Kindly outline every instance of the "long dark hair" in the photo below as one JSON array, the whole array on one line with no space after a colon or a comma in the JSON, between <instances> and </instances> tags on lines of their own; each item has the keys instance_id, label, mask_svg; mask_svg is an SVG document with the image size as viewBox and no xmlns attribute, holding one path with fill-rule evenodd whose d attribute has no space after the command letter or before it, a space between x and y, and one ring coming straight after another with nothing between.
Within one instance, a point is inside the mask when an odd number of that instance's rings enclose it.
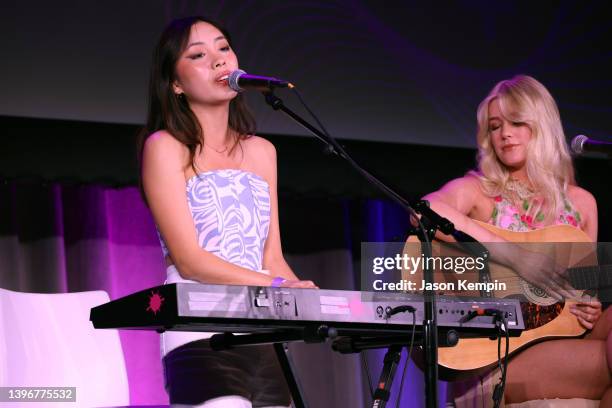
<instances>
[{"instance_id":1,"label":"long dark hair","mask_svg":"<svg viewBox=\"0 0 612 408\"><path fill-rule=\"evenodd\" d=\"M190 35L191 27L198 22L205 22L214 26L223 34L231 47L232 43L229 33L219 24L208 18L200 16L194 16L174 20L164 30L153 52L149 83L149 95L146 125L139 131L137 146L139 163L142 164L142 152L147 138L153 133L159 130L165 130L189 149L191 167L197 172L195 165L195 156L197 149L201 147L204 136L200 125L184 96L180 98L173 90L172 85L176 78L175 68L178 60L186 46ZM231 151L238 145L240 140L245 138L254 133L256 126L254 117L248 108L243 95L239 94L230 101L229 110L228 126L236 135ZM140 177L140 184L142 192L142 171Z\"/></svg>"}]
</instances>

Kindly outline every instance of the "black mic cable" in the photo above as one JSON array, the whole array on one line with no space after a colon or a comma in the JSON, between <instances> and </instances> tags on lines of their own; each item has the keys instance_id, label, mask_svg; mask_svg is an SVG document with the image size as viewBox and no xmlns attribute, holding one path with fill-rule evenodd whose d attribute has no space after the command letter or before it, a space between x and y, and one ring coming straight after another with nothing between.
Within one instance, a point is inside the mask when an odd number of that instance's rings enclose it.
<instances>
[{"instance_id":1,"label":"black mic cable","mask_svg":"<svg viewBox=\"0 0 612 408\"><path fill-rule=\"evenodd\" d=\"M504 314L501 312L495 316L495 321L498 331L498 366L501 373L500 382L495 385L493 394L494 408L499 408L500 404L504 397L504 393L505 389L509 350L509 332L506 319ZM505 342L506 340L505 355L502 366L501 349L502 330L505 334Z\"/></svg>"}]
</instances>

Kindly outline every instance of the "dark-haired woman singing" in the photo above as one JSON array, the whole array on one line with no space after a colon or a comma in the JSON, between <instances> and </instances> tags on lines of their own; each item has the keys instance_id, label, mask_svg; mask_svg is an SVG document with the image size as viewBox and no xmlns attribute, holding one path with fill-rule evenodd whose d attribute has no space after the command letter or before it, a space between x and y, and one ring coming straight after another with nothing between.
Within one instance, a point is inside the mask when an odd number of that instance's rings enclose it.
<instances>
[{"instance_id":1,"label":"dark-haired woman singing","mask_svg":"<svg viewBox=\"0 0 612 408\"><path fill-rule=\"evenodd\" d=\"M185 282L306 288L316 288L313 282L298 279L283 258L280 237L277 200L276 150L270 142L254 135L254 119L247 109L243 97L228 87L228 75L239 67L227 32L216 23L200 16L174 20L164 31L155 49L152 63L147 124L140 139L142 190L158 228L167 267L167 283ZM270 346L255 346L220 352L209 350L207 339L211 333L168 332L162 335L162 349L167 391L173 406L235 407L289 406L289 393L273 350Z\"/></svg>"}]
</instances>

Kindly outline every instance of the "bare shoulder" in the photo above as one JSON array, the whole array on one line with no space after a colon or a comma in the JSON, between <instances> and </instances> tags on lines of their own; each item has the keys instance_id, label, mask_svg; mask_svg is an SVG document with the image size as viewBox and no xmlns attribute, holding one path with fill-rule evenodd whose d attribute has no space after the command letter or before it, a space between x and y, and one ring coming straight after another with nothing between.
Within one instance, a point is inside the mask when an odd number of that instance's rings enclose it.
<instances>
[{"instance_id":1,"label":"bare shoulder","mask_svg":"<svg viewBox=\"0 0 612 408\"><path fill-rule=\"evenodd\" d=\"M165 130L160 130L151 134L146 140L144 146L145 151L153 151L162 150L168 153L179 153L183 154L188 152L187 147Z\"/></svg>"},{"instance_id":2,"label":"bare shoulder","mask_svg":"<svg viewBox=\"0 0 612 408\"><path fill-rule=\"evenodd\" d=\"M597 204L593 195L583 188L576 186L568 186L567 195L571 203L578 212L580 216L580 227L584 232L588 234L592 241L597 241L598 231L598 225Z\"/></svg>"},{"instance_id":3,"label":"bare shoulder","mask_svg":"<svg viewBox=\"0 0 612 408\"><path fill-rule=\"evenodd\" d=\"M187 147L168 132L164 130L160 130L155 132L149 136L145 142L143 150L143 164L147 169L147 164L152 164L155 166L162 166L165 168L168 166L184 168L189 162L189 152Z\"/></svg>"},{"instance_id":4,"label":"bare shoulder","mask_svg":"<svg viewBox=\"0 0 612 408\"><path fill-rule=\"evenodd\" d=\"M149 136L145 142L142 154L142 170L143 180L146 185L149 180L158 180L176 175L178 180L186 178L184 172L189 162L189 152L186 146L179 141L166 131L157 131Z\"/></svg>"},{"instance_id":5,"label":"bare shoulder","mask_svg":"<svg viewBox=\"0 0 612 408\"><path fill-rule=\"evenodd\" d=\"M252 135L245 139L244 144L249 151L253 155L259 156L262 154L269 158L274 158L276 155L276 151L275 147L271 142L264 138L256 135Z\"/></svg>"},{"instance_id":6,"label":"bare shoulder","mask_svg":"<svg viewBox=\"0 0 612 408\"><path fill-rule=\"evenodd\" d=\"M244 168L262 177L270 184L275 183L276 179L276 150L273 144L269 141L261 137L253 135L244 140L245 163Z\"/></svg>"},{"instance_id":7,"label":"bare shoulder","mask_svg":"<svg viewBox=\"0 0 612 408\"><path fill-rule=\"evenodd\" d=\"M597 216L597 206L595 198L590 192L585 189L578 186L570 185L567 192L570 201L576 208L580 213L586 216Z\"/></svg>"}]
</instances>

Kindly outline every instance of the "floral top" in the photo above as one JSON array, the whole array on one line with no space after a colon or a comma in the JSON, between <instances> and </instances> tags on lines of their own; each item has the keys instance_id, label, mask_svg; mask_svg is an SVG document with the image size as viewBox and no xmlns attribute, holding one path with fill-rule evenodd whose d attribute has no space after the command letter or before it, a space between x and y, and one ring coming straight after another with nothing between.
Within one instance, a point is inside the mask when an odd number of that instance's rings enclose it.
<instances>
[{"instance_id":1,"label":"floral top","mask_svg":"<svg viewBox=\"0 0 612 408\"><path fill-rule=\"evenodd\" d=\"M545 216L541 210L533 211L529 211L531 207L536 207L528 200L523 198L520 211L507 197L500 195L493 198L495 205L489 223L498 227L511 231L524 232L544 227ZM574 209L568 199L565 199L563 208L556 220L556 224L565 224L580 228L581 217L578 211ZM529 214L535 212L535 215Z\"/></svg>"}]
</instances>

